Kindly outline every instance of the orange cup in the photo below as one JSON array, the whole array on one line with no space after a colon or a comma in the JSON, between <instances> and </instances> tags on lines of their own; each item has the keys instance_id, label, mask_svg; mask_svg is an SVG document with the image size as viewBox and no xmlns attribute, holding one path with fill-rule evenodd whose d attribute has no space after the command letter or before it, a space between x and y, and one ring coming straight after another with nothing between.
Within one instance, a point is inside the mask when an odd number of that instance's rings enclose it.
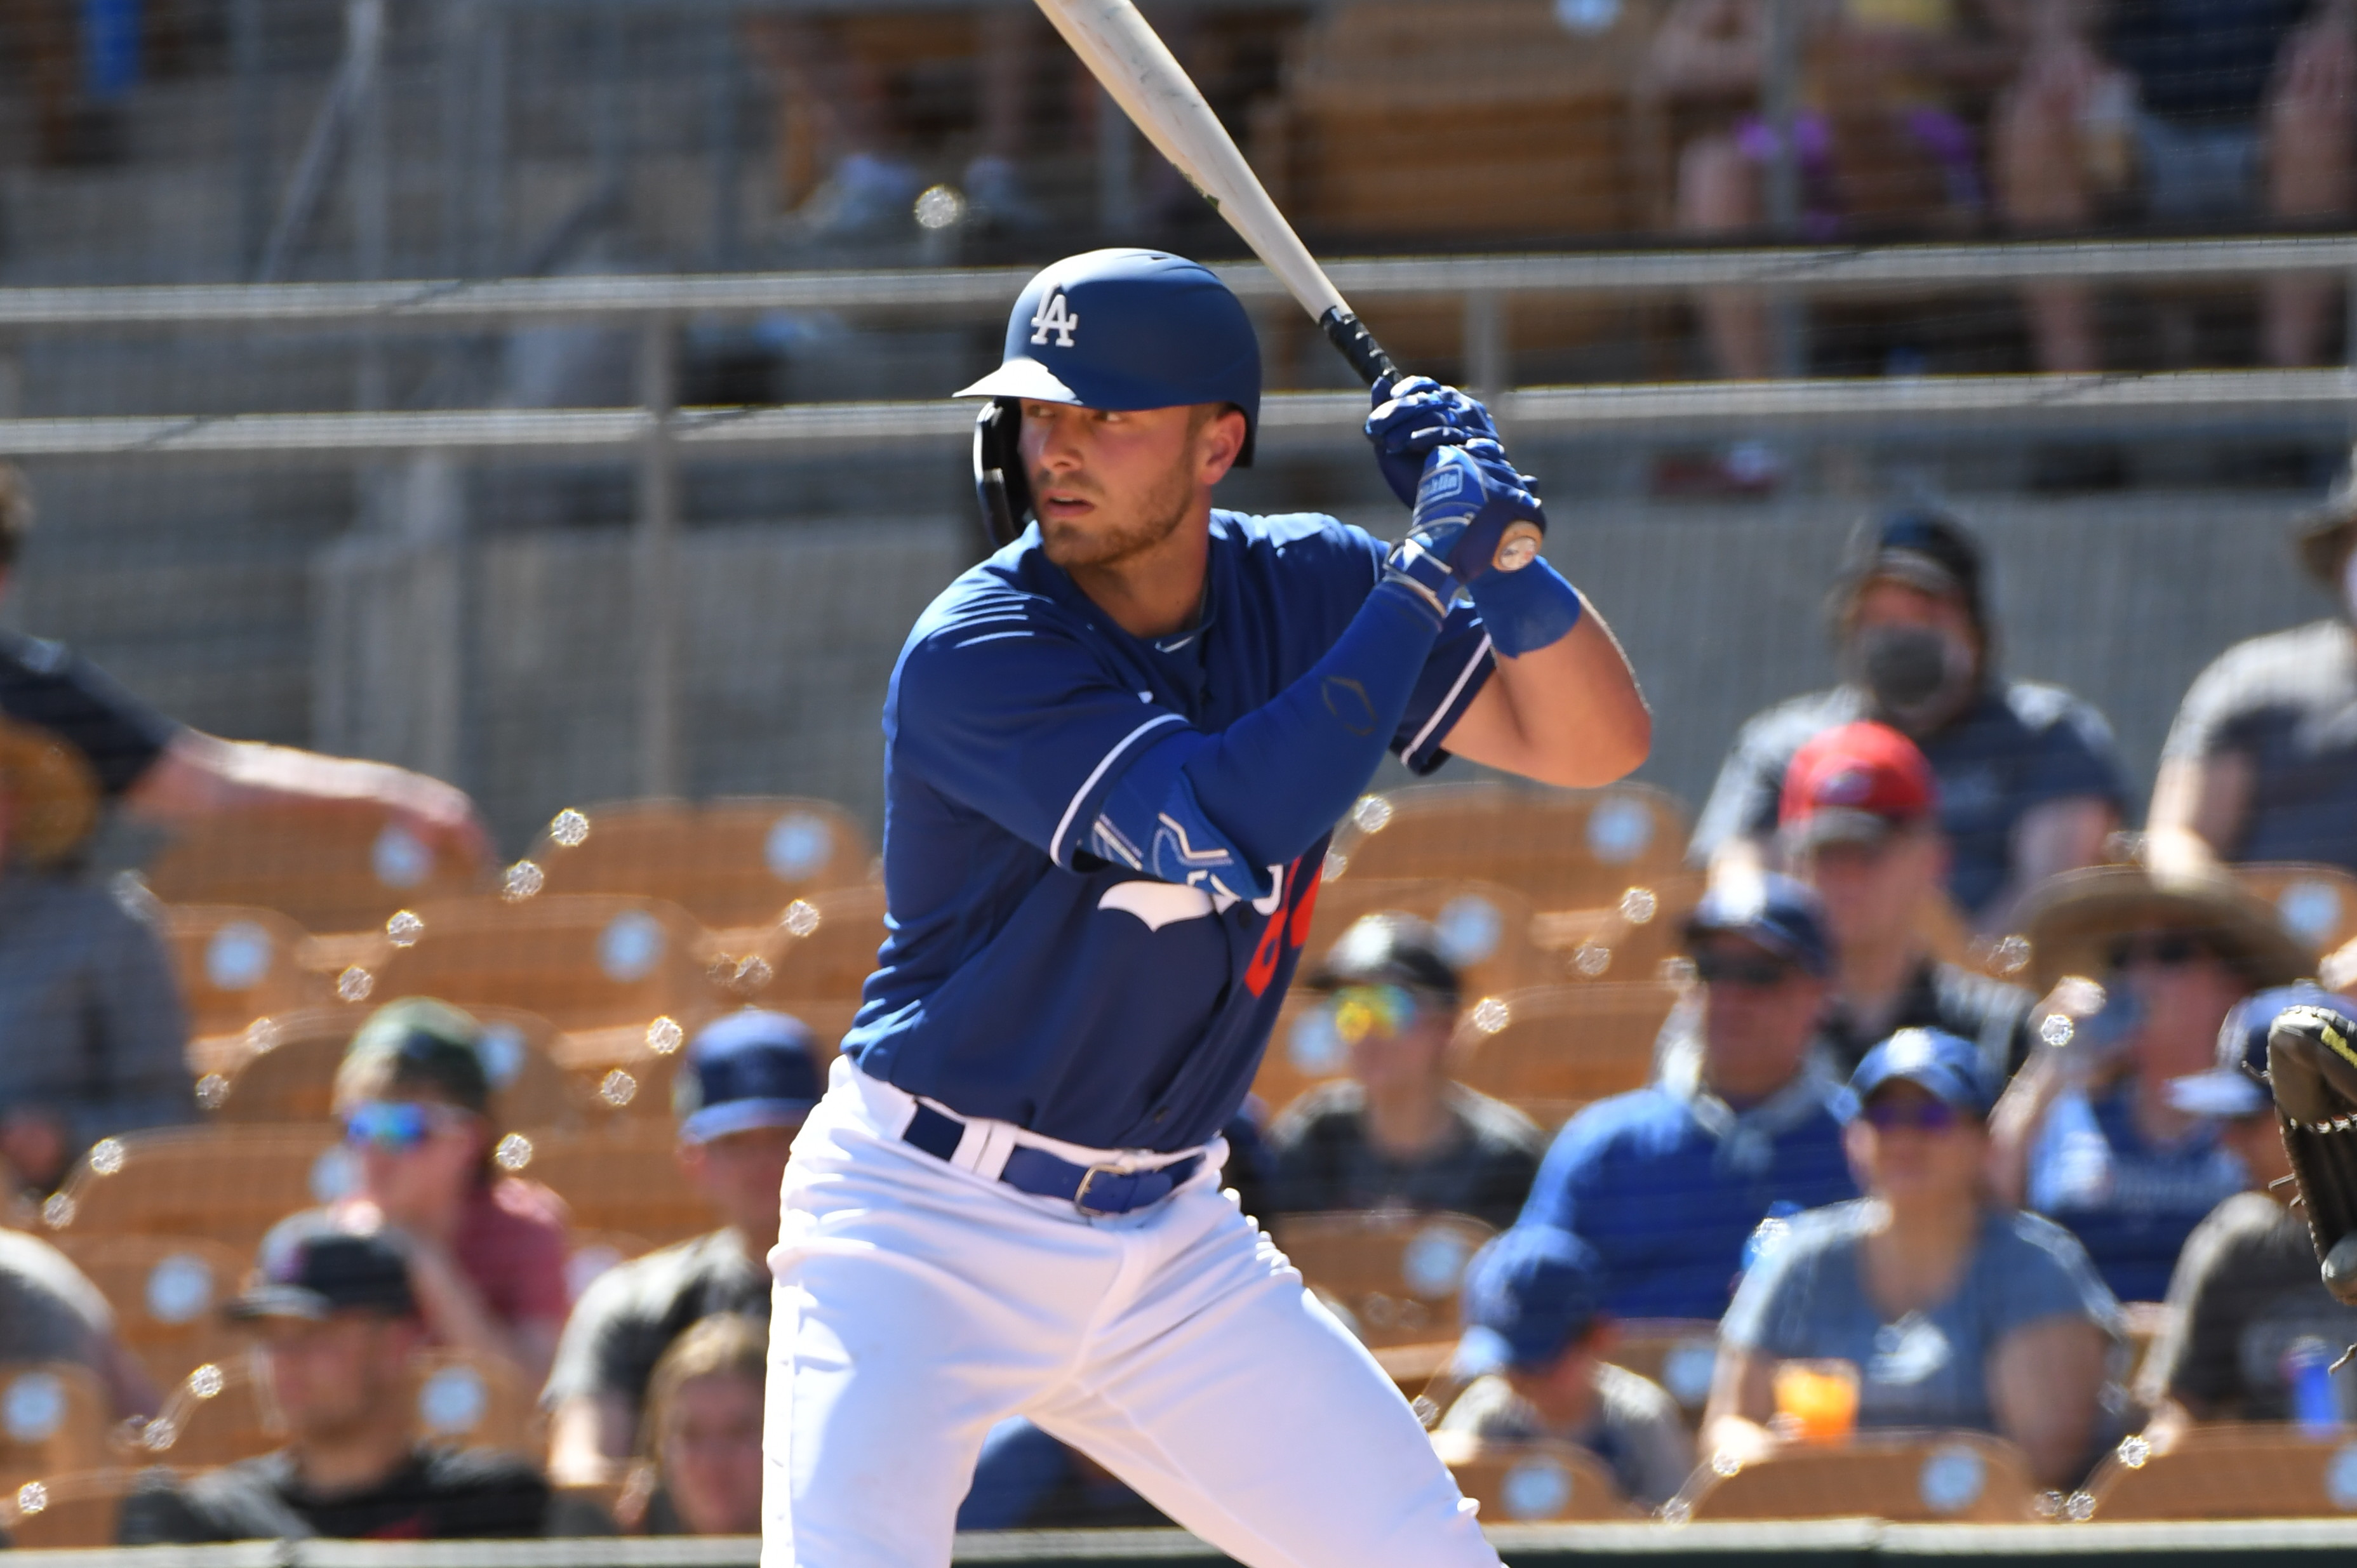
<instances>
[{"instance_id":1,"label":"orange cup","mask_svg":"<svg viewBox=\"0 0 2357 1568\"><path fill-rule=\"evenodd\" d=\"M1858 1400L1859 1373L1856 1364L1841 1359L1800 1359L1781 1361L1774 1370L1772 1383L1778 1429L1805 1442L1829 1443L1845 1440L1855 1431Z\"/></svg>"}]
</instances>

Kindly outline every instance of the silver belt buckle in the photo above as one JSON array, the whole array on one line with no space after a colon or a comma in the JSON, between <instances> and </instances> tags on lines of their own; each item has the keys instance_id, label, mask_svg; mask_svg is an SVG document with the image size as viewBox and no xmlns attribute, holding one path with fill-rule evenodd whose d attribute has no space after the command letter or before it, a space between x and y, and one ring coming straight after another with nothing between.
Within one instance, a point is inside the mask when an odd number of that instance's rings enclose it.
<instances>
[{"instance_id":1,"label":"silver belt buckle","mask_svg":"<svg viewBox=\"0 0 2357 1568\"><path fill-rule=\"evenodd\" d=\"M1101 1176L1116 1176L1132 1174L1112 1165L1098 1165L1088 1168L1074 1194L1071 1201L1077 1212L1083 1217L1111 1217L1124 1211L1118 1210L1091 1208L1085 1201L1094 1181Z\"/></svg>"}]
</instances>

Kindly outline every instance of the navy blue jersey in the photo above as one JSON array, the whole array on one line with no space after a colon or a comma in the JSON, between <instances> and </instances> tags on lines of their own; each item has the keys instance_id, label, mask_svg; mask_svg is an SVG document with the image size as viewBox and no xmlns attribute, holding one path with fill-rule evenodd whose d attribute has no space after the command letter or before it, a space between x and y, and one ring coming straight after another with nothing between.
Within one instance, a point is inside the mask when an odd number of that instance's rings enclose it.
<instances>
[{"instance_id":1,"label":"navy blue jersey","mask_svg":"<svg viewBox=\"0 0 2357 1568\"><path fill-rule=\"evenodd\" d=\"M960 577L922 615L905 646L887 695L884 861L888 933L844 1050L865 1071L970 1116L997 1119L1086 1147L1175 1151L1208 1142L1241 1106L1308 931L1326 839L1272 872L1266 895L1244 898L1135 870L1099 836L1098 811L1128 765L1171 734L1217 734L1275 698L1328 652L1380 579L1387 546L1361 531L1315 514L1261 518L1213 511L1203 609L1193 630L1149 643L1127 635L1044 555L1035 530ZM1469 605L1451 613L1391 742L1410 768L1427 773L1446 758L1441 743L1493 668L1488 639Z\"/></svg>"}]
</instances>

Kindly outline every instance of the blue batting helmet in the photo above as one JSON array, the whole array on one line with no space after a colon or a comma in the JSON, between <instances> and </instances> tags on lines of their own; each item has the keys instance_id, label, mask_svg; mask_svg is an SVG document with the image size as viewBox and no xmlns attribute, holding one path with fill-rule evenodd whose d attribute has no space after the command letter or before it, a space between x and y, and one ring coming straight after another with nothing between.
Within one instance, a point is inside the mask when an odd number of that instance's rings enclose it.
<instances>
[{"instance_id":1,"label":"blue batting helmet","mask_svg":"<svg viewBox=\"0 0 2357 1568\"><path fill-rule=\"evenodd\" d=\"M1256 336L1241 302L1215 274L1198 263L1158 251L1120 248L1096 251L1061 260L1042 270L1026 286L1009 317L1001 367L955 395L1055 402L1103 410L1131 410L1204 403L1231 403L1243 413L1247 433L1238 465L1249 464L1257 429L1262 379Z\"/></svg>"}]
</instances>

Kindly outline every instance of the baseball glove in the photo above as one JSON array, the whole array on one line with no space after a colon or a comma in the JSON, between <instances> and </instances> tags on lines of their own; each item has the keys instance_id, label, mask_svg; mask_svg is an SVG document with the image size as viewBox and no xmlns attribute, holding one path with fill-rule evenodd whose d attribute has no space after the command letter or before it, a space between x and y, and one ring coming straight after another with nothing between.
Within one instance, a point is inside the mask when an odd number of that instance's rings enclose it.
<instances>
[{"instance_id":1,"label":"baseball glove","mask_svg":"<svg viewBox=\"0 0 2357 1568\"><path fill-rule=\"evenodd\" d=\"M2357 1305L2357 1023L2332 1008L2301 1005L2287 1009L2273 1022L2268 1038L2268 1074L2285 1145L2325 1285L2341 1302Z\"/></svg>"}]
</instances>

